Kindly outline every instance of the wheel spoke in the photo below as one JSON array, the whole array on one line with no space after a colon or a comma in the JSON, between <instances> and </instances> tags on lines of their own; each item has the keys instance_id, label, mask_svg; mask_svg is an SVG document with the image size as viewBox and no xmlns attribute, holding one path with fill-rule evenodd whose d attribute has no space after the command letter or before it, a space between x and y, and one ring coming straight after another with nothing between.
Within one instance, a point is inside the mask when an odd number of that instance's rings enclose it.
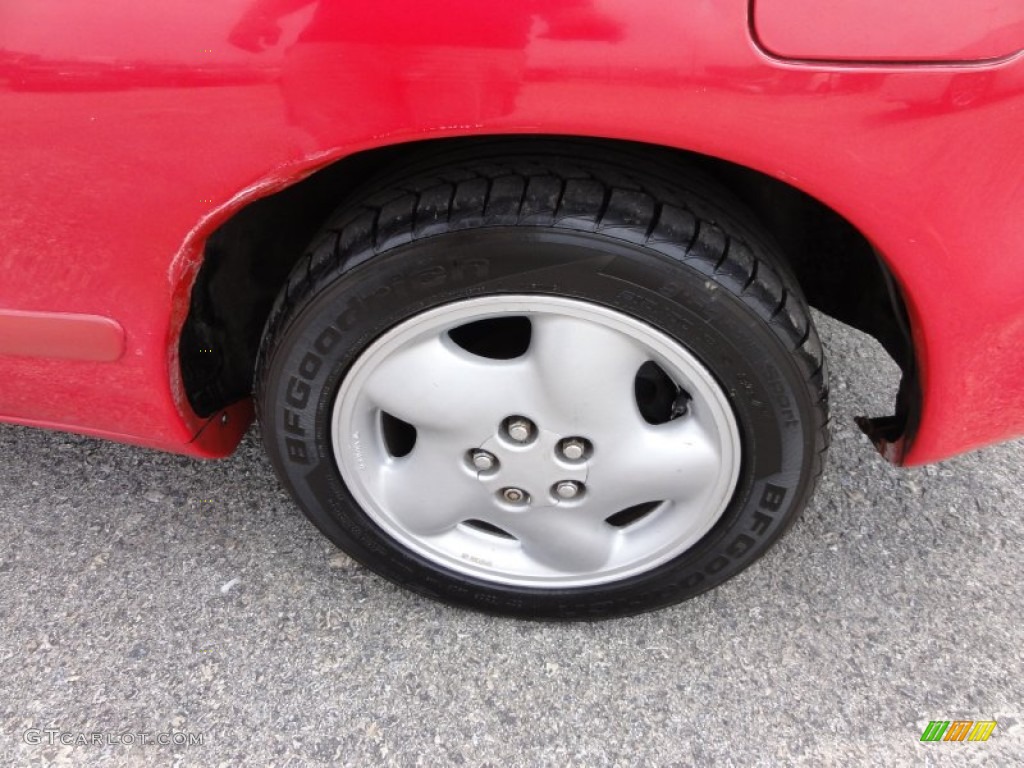
<instances>
[{"instance_id":1,"label":"wheel spoke","mask_svg":"<svg viewBox=\"0 0 1024 768\"><path fill-rule=\"evenodd\" d=\"M588 485L595 497L601 500L601 513L611 514L639 503L664 500L685 503L699 502L715 485L719 479L721 458L713 442L695 419L685 417L662 425L645 425L611 446L605 454L596 454L592 460L591 479Z\"/></svg>"},{"instance_id":2,"label":"wheel spoke","mask_svg":"<svg viewBox=\"0 0 1024 768\"><path fill-rule=\"evenodd\" d=\"M515 404L528 398L531 391L532 370L520 360L494 360L473 355L454 344L445 334L429 336L394 353L378 365L364 387L364 392L378 407L418 428L426 427L439 430L490 433Z\"/></svg>"},{"instance_id":3,"label":"wheel spoke","mask_svg":"<svg viewBox=\"0 0 1024 768\"><path fill-rule=\"evenodd\" d=\"M519 538L526 556L547 568L566 573L585 573L599 569L607 563L612 556L618 537L617 531L600 520L596 520L580 508L569 509L553 506L532 510L529 514L506 517L501 522L501 526Z\"/></svg>"},{"instance_id":4,"label":"wheel spoke","mask_svg":"<svg viewBox=\"0 0 1024 768\"><path fill-rule=\"evenodd\" d=\"M489 507L486 493L472 475L466 473L459 464L459 454L443 442L420 434L415 448L407 457L392 459L379 470L378 482L389 512L402 527L418 535L434 535L449 530L463 520L479 517L481 508Z\"/></svg>"},{"instance_id":5,"label":"wheel spoke","mask_svg":"<svg viewBox=\"0 0 1024 768\"><path fill-rule=\"evenodd\" d=\"M634 386L636 371L650 358L639 344L622 333L587 320L559 315L542 315L534 318L530 349L527 357L535 367L551 413L560 420L560 429L569 434L584 429L593 434L613 436L643 423L635 401Z\"/></svg>"}]
</instances>

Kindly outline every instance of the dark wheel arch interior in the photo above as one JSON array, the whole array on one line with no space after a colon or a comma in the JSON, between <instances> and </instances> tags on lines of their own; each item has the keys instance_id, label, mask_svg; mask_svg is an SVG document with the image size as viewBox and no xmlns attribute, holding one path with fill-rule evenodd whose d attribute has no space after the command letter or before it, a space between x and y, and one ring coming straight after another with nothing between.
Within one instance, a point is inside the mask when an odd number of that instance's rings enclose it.
<instances>
[{"instance_id":1,"label":"dark wheel arch interior","mask_svg":"<svg viewBox=\"0 0 1024 768\"><path fill-rule=\"evenodd\" d=\"M178 343L182 378L191 407L203 417L250 395L260 337L275 298L287 281L288 275L332 210L345 200L358 195L361 186L371 177L454 148L479 151L484 158L489 143L550 141L550 137L436 139L361 152L338 161L290 187L249 204L226 221L207 239L202 267L193 286L189 311ZM558 137L569 149L574 144L616 144L664 161L685 158L719 180L748 205L778 241L811 306L877 339L900 367L903 374L892 415L857 421L887 458L899 464L914 432L920 399L906 308L900 290L884 261L864 235L830 208L786 183L726 161L669 148L626 142Z\"/></svg>"}]
</instances>

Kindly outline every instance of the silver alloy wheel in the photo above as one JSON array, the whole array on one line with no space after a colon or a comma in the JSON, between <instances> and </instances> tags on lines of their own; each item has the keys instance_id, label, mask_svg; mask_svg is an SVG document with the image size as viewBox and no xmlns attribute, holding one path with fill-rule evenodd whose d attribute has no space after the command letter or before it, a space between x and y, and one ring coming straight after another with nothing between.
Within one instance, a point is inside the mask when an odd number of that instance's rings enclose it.
<instances>
[{"instance_id":1,"label":"silver alloy wheel","mask_svg":"<svg viewBox=\"0 0 1024 768\"><path fill-rule=\"evenodd\" d=\"M346 374L333 405L331 433L334 456L343 481L366 514L401 545L442 567L492 583L551 589L581 587L621 580L650 570L688 550L712 528L729 504L739 475L741 453L738 427L726 394L708 371L684 346L652 327L618 311L580 300L540 295L503 295L463 300L432 309L403 322L371 343ZM479 320L520 316L530 319L529 347L513 359L495 359L471 353L456 343L448 332ZM654 425L644 419L634 393L637 370L651 360L690 398L685 414ZM384 413L415 427L415 441L406 455L392 455L386 438ZM572 440L587 445L587 452L574 461L563 453ZM617 522L632 509L638 518L624 525ZM482 454L493 457L493 467L480 469Z\"/></svg>"}]
</instances>

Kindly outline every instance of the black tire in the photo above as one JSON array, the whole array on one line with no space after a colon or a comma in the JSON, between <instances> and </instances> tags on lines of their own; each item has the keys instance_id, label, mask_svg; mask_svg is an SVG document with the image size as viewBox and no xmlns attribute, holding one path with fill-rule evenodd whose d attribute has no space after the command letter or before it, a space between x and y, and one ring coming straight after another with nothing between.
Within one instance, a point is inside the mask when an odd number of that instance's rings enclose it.
<instances>
[{"instance_id":1,"label":"black tire","mask_svg":"<svg viewBox=\"0 0 1024 768\"><path fill-rule=\"evenodd\" d=\"M430 597L484 611L530 618L590 619L629 615L679 602L718 585L752 563L791 525L814 491L827 446L827 377L822 348L799 290L772 241L740 203L688 165L648 164L639 156L554 141L520 154L515 145L488 145L466 155L453 154L382 179L335 213L295 268L268 321L258 363L256 398L266 448L281 479L316 527L352 557L389 580ZM743 459L736 489L723 516L697 544L671 561L625 580L580 588L549 590L495 584L449 571L396 543L361 509L343 482L332 453L329 424L334 396L351 363L384 331L421 312L462 298L501 293L548 294L578 298L627 313L682 342L713 374L727 394L739 426Z\"/></svg>"}]
</instances>

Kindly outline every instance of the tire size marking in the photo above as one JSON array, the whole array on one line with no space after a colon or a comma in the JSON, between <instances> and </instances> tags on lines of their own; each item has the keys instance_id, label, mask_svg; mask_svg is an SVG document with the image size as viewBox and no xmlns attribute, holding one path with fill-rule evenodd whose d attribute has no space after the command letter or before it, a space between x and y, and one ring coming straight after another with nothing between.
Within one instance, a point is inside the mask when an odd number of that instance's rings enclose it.
<instances>
[{"instance_id":1,"label":"tire size marking","mask_svg":"<svg viewBox=\"0 0 1024 768\"><path fill-rule=\"evenodd\" d=\"M363 320L364 306L375 300L385 299L390 296L404 300L411 295L423 294L453 281L457 283L466 282L467 272L474 282L481 282L490 276L490 261L483 258L474 258L461 261L455 260L445 265L433 265L420 268L408 273L393 276L387 283L383 282L372 292L365 296L356 296L351 299L342 313L335 318L335 326L329 326L313 344L318 351L323 351L320 346L321 341L328 333L339 337L340 331L348 331ZM334 345L335 337L327 349Z\"/></svg>"},{"instance_id":2,"label":"tire size marking","mask_svg":"<svg viewBox=\"0 0 1024 768\"><path fill-rule=\"evenodd\" d=\"M774 395L782 418L782 422L785 427L799 427L800 423L795 412L780 371L774 365L765 364L763 368L766 374L767 386L770 393Z\"/></svg>"}]
</instances>

